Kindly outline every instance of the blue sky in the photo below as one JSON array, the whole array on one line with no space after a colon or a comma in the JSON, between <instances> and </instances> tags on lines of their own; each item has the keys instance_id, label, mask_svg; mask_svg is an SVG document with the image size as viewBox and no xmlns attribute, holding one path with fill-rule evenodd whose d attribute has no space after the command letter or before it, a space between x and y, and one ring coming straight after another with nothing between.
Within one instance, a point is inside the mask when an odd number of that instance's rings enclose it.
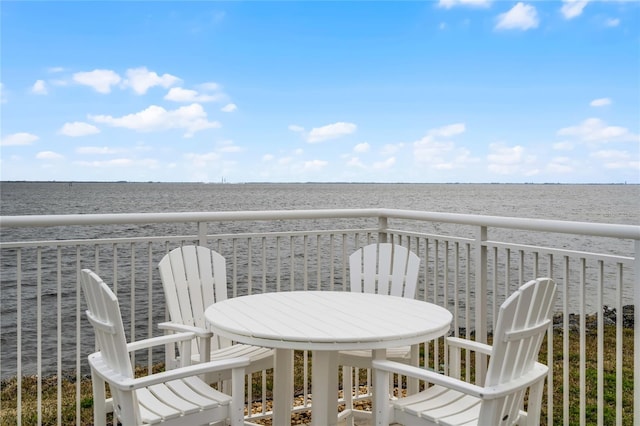
<instances>
[{"instance_id":1,"label":"blue sky","mask_svg":"<svg viewBox=\"0 0 640 426\"><path fill-rule=\"evenodd\" d=\"M1 180L48 180L244 182L485 182L640 183L640 1L533 1L443 0L415 2L222 2L113 2L0 2Z\"/></svg>"}]
</instances>

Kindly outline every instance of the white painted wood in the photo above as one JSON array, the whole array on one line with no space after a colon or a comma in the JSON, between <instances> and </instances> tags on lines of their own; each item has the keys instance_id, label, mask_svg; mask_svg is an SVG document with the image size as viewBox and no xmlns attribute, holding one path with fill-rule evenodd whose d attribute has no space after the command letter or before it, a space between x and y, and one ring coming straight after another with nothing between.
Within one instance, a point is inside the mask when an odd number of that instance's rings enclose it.
<instances>
[{"instance_id":1,"label":"white painted wood","mask_svg":"<svg viewBox=\"0 0 640 426\"><path fill-rule=\"evenodd\" d=\"M196 336L192 333L182 333L143 340L127 345L118 301L115 295L98 275L85 268L81 274L82 286L88 308L86 315L94 329L97 345L100 351L89 355L89 363L91 367L94 395L99 401L94 406L94 425L106 425L106 417L104 400L106 383L108 384L113 398L113 411L119 422L124 425L162 424L167 425L201 425L228 420L232 426L243 425L243 398L232 397L212 388L197 377L202 374L224 370L232 370L234 388L244 389L244 367L250 364L248 358L226 359L167 371L138 378L134 377L129 355L131 351L164 345L168 342L188 342Z\"/></svg>"},{"instance_id":2,"label":"white painted wood","mask_svg":"<svg viewBox=\"0 0 640 426\"><path fill-rule=\"evenodd\" d=\"M360 292L376 294L386 294L400 297L415 298L420 264L420 258L406 247L390 243L372 243L357 250L349 256L350 276L350 291L355 292ZM343 366L343 389L347 393L352 387L351 379L353 367L366 369L371 368L372 351L344 351L339 354L338 363ZM396 347L387 351L386 359L392 359L399 362L411 363L417 366L417 356L411 356L411 346ZM353 402L349 397L345 402L346 413L353 412ZM417 381L411 380L410 389L417 391Z\"/></svg>"},{"instance_id":3,"label":"white painted wood","mask_svg":"<svg viewBox=\"0 0 640 426\"><path fill-rule=\"evenodd\" d=\"M288 357L281 361L277 359L282 350L312 350L315 357L312 365L314 426L324 426L337 422L334 412L337 399L337 350L365 350L393 348L412 344L442 336L448 332L452 318L450 311L436 305L408 298L375 294L337 291L293 291L250 295L229 299L214 304L205 310L205 316L213 332L246 344L277 348L275 382L274 418L279 420L273 424L285 424L282 419L290 419L291 400L289 391L291 384L291 370ZM354 307L361 311L359 321L351 321ZM287 397L286 401L276 401L283 396Z\"/></svg>"},{"instance_id":4,"label":"white painted wood","mask_svg":"<svg viewBox=\"0 0 640 426\"><path fill-rule=\"evenodd\" d=\"M262 371L273 367L273 351L267 348L240 344L238 348L232 348L232 341L222 336L211 334L204 316L205 309L217 302L227 300L227 289L226 262L223 256L207 247L190 245L186 245L170 251L159 263L158 267L163 285L168 311L172 322L159 324L161 329L173 331L192 331L198 334L199 339L195 339L191 349L191 360L180 360L176 355L175 347L167 351L174 356L168 356L166 364L173 368L179 365L223 359L240 355L249 357L252 363L246 370L247 374ZM209 376L205 379L210 383L230 378L219 375ZM229 373L222 371L223 375ZM190 326L196 328L184 328Z\"/></svg>"},{"instance_id":5,"label":"white painted wood","mask_svg":"<svg viewBox=\"0 0 640 426\"><path fill-rule=\"evenodd\" d=\"M509 425L524 424L531 426L539 424L542 393L548 368L536 361L541 343L550 325L556 288L554 281L548 278L539 278L523 285L503 303L499 311L492 346L456 338L447 339L452 362L460 359L460 349L471 350L479 349L481 353L490 353L486 379L481 385L472 384L459 380L459 366L452 367L453 377L391 361L373 360L377 382L387 380L391 372L415 377L434 385L419 393L392 401L390 416L383 412L378 418L377 425L387 425L389 420L405 425ZM380 395L375 401L386 411L390 408ZM527 413L523 409L524 395L529 388Z\"/></svg>"}]
</instances>

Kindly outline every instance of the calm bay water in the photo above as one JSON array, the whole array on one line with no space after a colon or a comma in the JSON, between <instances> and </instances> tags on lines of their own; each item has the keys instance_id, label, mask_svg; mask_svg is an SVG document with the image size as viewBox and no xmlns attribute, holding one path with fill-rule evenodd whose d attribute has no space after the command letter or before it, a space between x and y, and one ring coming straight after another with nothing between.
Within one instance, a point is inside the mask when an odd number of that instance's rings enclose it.
<instances>
[{"instance_id":1,"label":"calm bay water","mask_svg":"<svg viewBox=\"0 0 640 426\"><path fill-rule=\"evenodd\" d=\"M174 183L40 183L4 182L0 184L0 215L21 215L211 211L277 210L344 208L390 208L453 213L458 213L640 225L640 185L533 185L511 184L208 184ZM15 312L15 299L11 300L10 278L3 260L1 297L2 313L2 377L11 376L11 364L15 365L15 334L11 330L11 321L4 312ZM602 242L560 236L564 241L550 241L548 245L632 255L632 244L628 242ZM0 240L5 242L32 239L43 240L61 238L60 229L50 228L27 229L0 229ZM123 230L104 226L92 230L81 237L102 236L123 236ZM33 334L33 311L27 307L23 311L24 335ZM33 360L30 354L34 347L31 342L23 342L24 364L26 371L32 370ZM43 347L44 365L55 364L55 347Z\"/></svg>"},{"instance_id":2,"label":"calm bay water","mask_svg":"<svg viewBox=\"0 0 640 426\"><path fill-rule=\"evenodd\" d=\"M180 211L223 211L291 209L358 208L380 207L443 212L556 219L627 224L640 224L640 185L533 185L511 184L201 184L179 183L57 183L1 183L0 187L1 197L0 211L3 215L118 213Z\"/></svg>"}]
</instances>

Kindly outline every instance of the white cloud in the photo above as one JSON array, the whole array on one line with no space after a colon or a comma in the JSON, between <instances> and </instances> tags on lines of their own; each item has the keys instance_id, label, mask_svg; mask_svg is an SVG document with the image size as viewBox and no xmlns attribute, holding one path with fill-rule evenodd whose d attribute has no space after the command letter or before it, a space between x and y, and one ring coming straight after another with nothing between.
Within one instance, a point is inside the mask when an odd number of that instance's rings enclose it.
<instances>
[{"instance_id":1,"label":"white cloud","mask_svg":"<svg viewBox=\"0 0 640 426\"><path fill-rule=\"evenodd\" d=\"M394 166L396 162L396 158L395 157L391 157L383 161L378 162L374 162L373 167L374 169L379 170L385 170L390 168Z\"/></svg>"},{"instance_id":2,"label":"white cloud","mask_svg":"<svg viewBox=\"0 0 640 426\"><path fill-rule=\"evenodd\" d=\"M77 137L100 133L100 131L97 127L85 122L73 122L71 123L65 123L61 129L57 132L60 134L72 137Z\"/></svg>"},{"instance_id":3,"label":"white cloud","mask_svg":"<svg viewBox=\"0 0 640 426\"><path fill-rule=\"evenodd\" d=\"M444 156L453 151L455 146L452 141L436 141L427 136L414 143L414 157L416 161L434 165L444 162Z\"/></svg>"},{"instance_id":4,"label":"white cloud","mask_svg":"<svg viewBox=\"0 0 640 426\"><path fill-rule=\"evenodd\" d=\"M626 151L608 150L603 150L592 153L591 157L601 162L606 169L636 169L640 174L640 162Z\"/></svg>"},{"instance_id":5,"label":"white cloud","mask_svg":"<svg viewBox=\"0 0 640 426\"><path fill-rule=\"evenodd\" d=\"M167 110L162 107L156 105L152 105L144 110L139 112L120 117L114 117L107 115L89 115L90 119L98 123L108 124L115 127L121 127L131 129L140 132L149 132L166 130L171 129L185 129L184 137L192 137L196 132L211 128L220 128L220 122L207 120L207 114L200 104L195 103L188 106L184 106L174 110Z\"/></svg>"},{"instance_id":6,"label":"white cloud","mask_svg":"<svg viewBox=\"0 0 640 426\"><path fill-rule=\"evenodd\" d=\"M271 154L266 154L262 156L262 161L266 162L270 162L274 160L275 158L275 156Z\"/></svg>"},{"instance_id":7,"label":"white cloud","mask_svg":"<svg viewBox=\"0 0 640 426\"><path fill-rule=\"evenodd\" d=\"M589 0L563 0L563 5L561 8L561 12L565 19L569 20L574 18L582 14L583 10L587 4Z\"/></svg>"},{"instance_id":8,"label":"white cloud","mask_svg":"<svg viewBox=\"0 0 640 426\"><path fill-rule=\"evenodd\" d=\"M609 98L598 98L600 99L595 99L590 102L590 106L595 107L606 106L611 104L611 99Z\"/></svg>"},{"instance_id":9,"label":"white cloud","mask_svg":"<svg viewBox=\"0 0 640 426\"><path fill-rule=\"evenodd\" d=\"M19 132L21 133L16 133L5 136L0 142L0 146L19 146L30 145L39 139L39 137L33 134L28 133L24 132Z\"/></svg>"},{"instance_id":10,"label":"white cloud","mask_svg":"<svg viewBox=\"0 0 640 426\"><path fill-rule=\"evenodd\" d=\"M113 154L117 153L118 151L112 148L106 147L85 146L87 147L79 147L75 149L76 153L81 154L96 154L100 155Z\"/></svg>"},{"instance_id":11,"label":"white cloud","mask_svg":"<svg viewBox=\"0 0 640 426\"><path fill-rule=\"evenodd\" d=\"M241 152L245 150L242 147L235 145L233 141L229 140L228 140L221 143L221 146L219 150L221 152L230 153Z\"/></svg>"},{"instance_id":12,"label":"white cloud","mask_svg":"<svg viewBox=\"0 0 640 426\"><path fill-rule=\"evenodd\" d=\"M491 5L491 0L439 0L438 6L444 8L448 9L457 6L487 7Z\"/></svg>"},{"instance_id":13,"label":"white cloud","mask_svg":"<svg viewBox=\"0 0 640 426\"><path fill-rule=\"evenodd\" d=\"M37 80L33 85L31 89L31 92L35 94L42 95L46 95L48 92L46 84L44 80Z\"/></svg>"},{"instance_id":14,"label":"white cloud","mask_svg":"<svg viewBox=\"0 0 640 426\"><path fill-rule=\"evenodd\" d=\"M610 18L605 21L605 26L610 27L615 27L619 25L620 23L620 19L614 18Z\"/></svg>"},{"instance_id":15,"label":"white cloud","mask_svg":"<svg viewBox=\"0 0 640 426\"><path fill-rule=\"evenodd\" d=\"M222 113L223 112L233 112L237 110L237 105L233 103L230 103L221 108Z\"/></svg>"},{"instance_id":16,"label":"white cloud","mask_svg":"<svg viewBox=\"0 0 640 426\"><path fill-rule=\"evenodd\" d=\"M55 152L51 151L41 151L43 152L38 152L36 155L36 159L45 160L57 160L62 159L65 157L64 156Z\"/></svg>"},{"instance_id":17,"label":"white cloud","mask_svg":"<svg viewBox=\"0 0 640 426\"><path fill-rule=\"evenodd\" d=\"M170 89L163 99L179 102L191 103L196 102L210 102L219 100L223 95L217 95L201 94L194 90L186 89L180 87L176 87Z\"/></svg>"},{"instance_id":18,"label":"white cloud","mask_svg":"<svg viewBox=\"0 0 640 426\"><path fill-rule=\"evenodd\" d=\"M498 22L495 28L500 30L507 29L517 29L526 30L537 27L539 22L538 20L536 7L519 2L511 9L509 11L498 16Z\"/></svg>"},{"instance_id":19,"label":"white cloud","mask_svg":"<svg viewBox=\"0 0 640 426\"><path fill-rule=\"evenodd\" d=\"M574 144L568 141L563 141L561 142L555 143L551 146L554 150L563 151L569 151L574 149Z\"/></svg>"},{"instance_id":20,"label":"white cloud","mask_svg":"<svg viewBox=\"0 0 640 426\"><path fill-rule=\"evenodd\" d=\"M298 125L289 125L288 128L290 131L297 132L304 132L304 128Z\"/></svg>"},{"instance_id":21,"label":"white cloud","mask_svg":"<svg viewBox=\"0 0 640 426\"><path fill-rule=\"evenodd\" d=\"M200 84L197 86L200 90L207 91L216 91L221 90L221 86L217 83L213 82L208 82Z\"/></svg>"},{"instance_id":22,"label":"white cloud","mask_svg":"<svg viewBox=\"0 0 640 426\"><path fill-rule=\"evenodd\" d=\"M309 133L307 139L308 143L315 143L327 140L338 138L355 132L357 128L356 124L344 122L338 122L327 125L317 128L313 128Z\"/></svg>"},{"instance_id":23,"label":"white cloud","mask_svg":"<svg viewBox=\"0 0 640 426\"><path fill-rule=\"evenodd\" d=\"M413 152L415 160L419 162L424 163L437 168L439 164L443 164L447 163L445 157L455 153L455 144L449 140L444 140L463 133L467 130L464 123L456 123L444 126L438 128L430 129L423 138L413 143Z\"/></svg>"},{"instance_id":24,"label":"white cloud","mask_svg":"<svg viewBox=\"0 0 640 426\"><path fill-rule=\"evenodd\" d=\"M523 147L518 145L511 147L498 143L490 144L490 153L487 157L489 171L499 174L512 174L519 173L525 175L530 175L536 171L529 168L535 159L535 157L526 155Z\"/></svg>"},{"instance_id":25,"label":"white cloud","mask_svg":"<svg viewBox=\"0 0 640 426\"><path fill-rule=\"evenodd\" d=\"M562 128L557 133L562 136L573 136L585 142L613 142L640 141L640 136L633 134L626 128L618 126L609 126L603 121L597 118L588 118L578 125Z\"/></svg>"},{"instance_id":26,"label":"white cloud","mask_svg":"<svg viewBox=\"0 0 640 426\"><path fill-rule=\"evenodd\" d=\"M572 159L568 157L554 157L549 163L546 168L548 172L552 173L556 173L565 174L573 172L575 169Z\"/></svg>"},{"instance_id":27,"label":"white cloud","mask_svg":"<svg viewBox=\"0 0 640 426\"><path fill-rule=\"evenodd\" d=\"M111 92L111 87L117 85L121 80L120 76L112 70L97 69L89 72L82 72L74 73L72 78L76 83L92 87L95 90L100 93L106 94Z\"/></svg>"},{"instance_id":28,"label":"white cloud","mask_svg":"<svg viewBox=\"0 0 640 426\"><path fill-rule=\"evenodd\" d=\"M303 166L304 170L309 171L320 171L328 165L328 162L323 160L312 160L310 161L305 161Z\"/></svg>"},{"instance_id":29,"label":"white cloud","mask_svg":"<svg viewBox=\"0 0 640 426\"><path fill-rule=\"evenodd\" d=\"M358 157L352 157L346 162L347 166L359 168L366 168L366 166L362 163Z\"/></svg>"},{"instance_id":30,"label":"white cloud","mask_svg":"<svg viewBox=\"0 0 640 426\"><path fill-rule=\"evenodd\" d=\"M428 133L428 135L436 137L450 137L458 135L463 133L466 131L466 127L464 123L457 123L453 124L434 129L431 129Z\"/></svg>"},{"instance_id":31,"label":"white cloud","mask_svg":"<svg viewBox=\"0 0 640 426\"><path fill-rule=\"evenodd\" d=\"M179 78L169 74L164 74L160 76L155 72L149 71L145 66L133 69L128 69L126 73L128 78L124 82L124 86L132 88L135 93L140 94L145 94L151 87L160 86L167 88L182 81Z\"/></svg>"},{"instance_id":32,"label":"white cloud","mask_svg":"<svg viewBox=\"0 0 640 426\"><path fill-rule=\"evenodd\" d=\"M360 143L356 145L353 149L354 152L360 153L364 153L369 151L370 149L370 144L369 144L365 142L364 143Z\"/></svg>"}]
</instances>

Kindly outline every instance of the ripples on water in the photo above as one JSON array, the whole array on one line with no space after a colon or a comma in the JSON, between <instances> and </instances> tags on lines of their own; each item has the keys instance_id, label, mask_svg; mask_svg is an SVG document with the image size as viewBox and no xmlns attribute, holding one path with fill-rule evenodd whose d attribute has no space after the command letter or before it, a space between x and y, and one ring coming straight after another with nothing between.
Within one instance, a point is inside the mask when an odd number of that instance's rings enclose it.
<instances>
[{"instance_id":1,"label":"ripples on water","mask_svg":"<svg viewBox=\"0 0 640 426\"><path fill-rule=\"evenodd\" d=\"M109 183L1 183L1 215L119 213L151 212L228 211L286 209L370 208L379 207L457 213L543 218L612 223L635 224L640 223L640 185L562 185L480 184L224 184Z\"/></svg>"}]
</instances>

